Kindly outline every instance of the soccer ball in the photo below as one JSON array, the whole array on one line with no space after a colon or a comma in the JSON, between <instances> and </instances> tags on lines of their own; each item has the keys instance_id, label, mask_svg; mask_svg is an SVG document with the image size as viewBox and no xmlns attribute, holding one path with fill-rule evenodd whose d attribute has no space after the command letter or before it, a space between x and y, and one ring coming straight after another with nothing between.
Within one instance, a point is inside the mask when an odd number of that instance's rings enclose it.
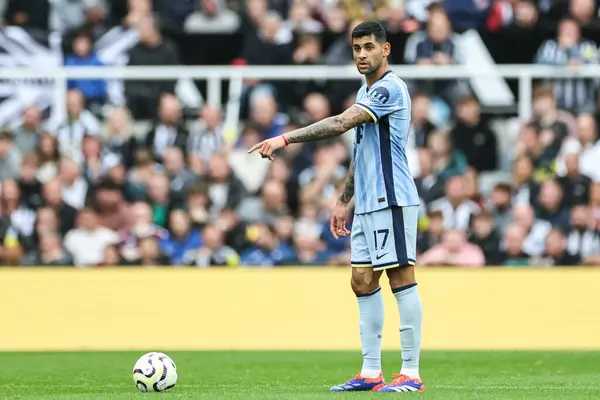
<instances>
[{"instance_id":1,"label":"soccer ball","mask_svg":"<svg viewBox=\"0 0 600 400\"><path fill-rule=\"evenodd\" d=\"M160 392L164 392L171 389L175 386L178 376L176 366L173 360L165 354L157 352L151 352L141 356L134 366L133 371L133 380L138 389L142 392L147 392L151 391Z\"/></svg>"}]
</instances>

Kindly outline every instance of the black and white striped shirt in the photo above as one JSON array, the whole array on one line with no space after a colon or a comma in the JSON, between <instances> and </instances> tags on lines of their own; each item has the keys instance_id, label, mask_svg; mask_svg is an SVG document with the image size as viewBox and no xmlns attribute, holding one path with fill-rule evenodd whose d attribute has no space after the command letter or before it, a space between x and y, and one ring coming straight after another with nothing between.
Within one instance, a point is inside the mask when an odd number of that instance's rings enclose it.
<instances>
[{"instance_id":1,"label":"black and white striped shirt","mask_svg":"<svg viewBox=\"0 0 600 400\"><path fill-rule=\"evenodd\" d=\"M187 149L189 154L193 154L200 155L203 160L208 160L211 156L213 154L220 151L224 147L223 131L222 127L218 127L214 130L211 131L203 129L201 126L196 129L193 129L188 138Z\"/></svg>"},{"instance_id":2,"label":"black and white striped shirt","mask_svg":"<svg viewBox=\"0 0 600 400\"><path fill-rule=\"evenodd\" d=\"M562 78L553 80L555 94L559 107L570 111L579 112L585 111L589 108L594 106L595 102L595 91L597 87L597 83L595 80L582 78ZM536 56L535 63L540 64L558 66L566 66L573 61L579 61L583 64L596 64L598 61L597 47L594 42L587 40L583 40L577 45L569 49L562 48L555 40L549 40L544 42L538 51Z\"/></svg>"}]
</instances>

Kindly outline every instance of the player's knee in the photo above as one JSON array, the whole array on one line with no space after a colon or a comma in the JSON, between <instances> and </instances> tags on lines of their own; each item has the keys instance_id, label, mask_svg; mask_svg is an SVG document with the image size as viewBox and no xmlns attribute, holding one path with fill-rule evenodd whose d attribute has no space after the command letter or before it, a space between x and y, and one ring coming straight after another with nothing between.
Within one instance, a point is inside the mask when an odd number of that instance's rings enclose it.
<instances>
[{"instance_id":1,"label":"player's knee","mask_svg":"<svg viewBox=\"0 0 600 400\"><path fill-rule=\"evenodd\" d=\"M351 280L351 287L355 294L367 294L376 290L379 286L379 276L382 274L375 272L373 272L371 268L353 268Z\"/></svg>"},{"instance_id":2,"label":"player's knee","mask_svg":"<svg viewBox=\"0 0 600 400\"><path fill-rule=\"evenodd\" d=\"M414 266L410 265L401 267L397 268L389 269L386 272L389 279L390 285L393 288L397 288L409 285L416 283L416 280L414 270Z\"/></svg>"}]
</instances>

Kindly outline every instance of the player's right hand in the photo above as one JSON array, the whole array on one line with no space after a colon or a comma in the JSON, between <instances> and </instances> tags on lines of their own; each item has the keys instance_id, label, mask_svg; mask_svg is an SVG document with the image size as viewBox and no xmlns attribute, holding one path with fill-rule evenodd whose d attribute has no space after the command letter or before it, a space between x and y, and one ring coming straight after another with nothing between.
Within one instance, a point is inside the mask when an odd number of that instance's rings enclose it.
<instances>
[{"instance_id":1,"label":"player's right hand","mask_svg":"<svg viewBox=\"0 0 600 400\"><path fill-rule=\"evenodd\" d=\"M337 202L332 212L330 223L330 230L332 234L336 240L340 237L344 237L350 234L350 231L346 227L347 209L347 205Z\"/></svg>"}]
</instances>

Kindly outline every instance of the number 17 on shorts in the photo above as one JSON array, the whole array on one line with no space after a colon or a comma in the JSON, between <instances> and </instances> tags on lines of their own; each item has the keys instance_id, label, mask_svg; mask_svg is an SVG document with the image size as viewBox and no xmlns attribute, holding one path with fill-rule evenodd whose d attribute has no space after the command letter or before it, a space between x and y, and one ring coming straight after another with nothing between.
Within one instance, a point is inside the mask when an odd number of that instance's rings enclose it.
<instances>
[{"instance_id":1,"label":"number 17 on shorts","mask_svg":"<svg viewBox=\"0 0 600 400\"><path fill-rule=\"evenodd\" d=\"M352 227L351 240L351 266L356 267L371 267L375 270L381 270L415 264L418 217L418 206L396 207L387 208L370 213L355 215Z\"/></svg>"}]
</instances>

